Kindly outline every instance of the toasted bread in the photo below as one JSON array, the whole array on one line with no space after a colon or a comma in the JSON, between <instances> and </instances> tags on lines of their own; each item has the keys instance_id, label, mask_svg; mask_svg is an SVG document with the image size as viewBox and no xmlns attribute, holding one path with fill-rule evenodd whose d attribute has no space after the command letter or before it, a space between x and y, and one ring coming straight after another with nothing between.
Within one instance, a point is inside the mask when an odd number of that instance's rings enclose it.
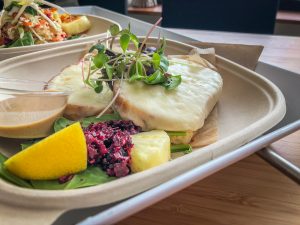
<instances>
[{"instance_id":1,"label":"toasted bread","mask_svg":"<svg viewBox=\"0 0 300 225\"><path fill-rule=\"evenodd\" d=\"M193 56L185 56L185 59L173 58L170 61L169 72L176 75L178 74L182 76L182 82L175 90L167 90L163 87L158 85L147 85L141 82L137 82L131 83L124 81L121 87L118 81L114 86L114 92L121 88L120 94L116 100L114 108L118 111L122 118L132 120L135 124L140 126L146 131L156 129L171 131L195 131L199 129L203 126L205 120L219 99L220 97L223 83L220 74L216 71L207 67L207 63L204 59Z\"/></svg>"}]
</instances>

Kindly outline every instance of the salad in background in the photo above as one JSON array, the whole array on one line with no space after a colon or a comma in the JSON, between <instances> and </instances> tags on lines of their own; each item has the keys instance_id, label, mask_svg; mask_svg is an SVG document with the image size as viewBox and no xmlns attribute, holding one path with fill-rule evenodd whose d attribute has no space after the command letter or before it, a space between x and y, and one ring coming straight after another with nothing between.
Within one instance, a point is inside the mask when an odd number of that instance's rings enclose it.
<instances>
[{"instance_id":1,"label":"salad in background","mask_svg":"<svg viewBox=\"0 0 300 225\"><path fill-rule=\"evenodd\" d=\"M16 47L55 42L79 38L83 35L83 33L90 29L91 25L90 21L86 16L70 15L62 8L56 5L43 0L18 0L12 1L6 0L4 3L4 8L1 15L0 22L0 46L6 48ZM64 14L59 14L57 9L59 9L65 12Z\"/></svg>"}]
</instances>

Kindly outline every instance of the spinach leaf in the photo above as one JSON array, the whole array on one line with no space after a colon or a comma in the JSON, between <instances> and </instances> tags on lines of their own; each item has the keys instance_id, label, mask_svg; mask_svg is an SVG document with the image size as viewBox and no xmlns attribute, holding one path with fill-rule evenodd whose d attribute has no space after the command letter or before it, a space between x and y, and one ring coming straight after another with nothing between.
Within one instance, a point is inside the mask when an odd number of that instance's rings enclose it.
<instances>
[{"instance_id":1,"label":"spinach leaf","mask_svg":"<svg viewBox=\"0 0 300 225\"><path fill-rule=\"evenodd\" d=\"M59 180L31 180L30 182L32 186L34 189L51 190L63 190L67 186L68 182L61 184L57 181Z\"/></svg>"},{"instance_id":2,"label":"spinach leaf","mask_svg":"<svg viewBox=\"0 0 300 225\"><path fill-rule=\"evenodd\" d=\"M117 178L112 177L109 177L103 170L98 167L94 166L90 166L86 170L74 175L74 177L69 181L65 183L61 184L56 180L32 180L31 183L34 189L54 190L73 189L74 189L92 186L108 182Z\"/></svg>"},{"instance_id":3,"label":"spinach leaf","mask_svg":"<svg viewBox=\"0 0 300 225\"><path fill-rule=\"evenodd\" d=\"M7 170L5 168L4 163L7 159L8 158L0 153L0 177L9 182L14 184L18 186L29 188L33 188L32 187L29 182L12 174Z\"/></svg>"},{"instance_id":4,"label":"spinach leaf","mask_svg":"<svg viewBox=\"0 0 300 225\"><path fill-rule=\"evenodd\" d=\"M83 128L85 128L89 126L90 124L100 122L112 120L120 120L122 119L119 114L115 113L116 114L105 114L100 117L101 118L92 117L88 117L81 120L81 124Z\"/></svg>"},{"instance_id":5,"label":"spinach leaf","mask_svg":"<svg viewBox=\"0 0 300 225\"><path fill-rule=\"evenodd\" d=\"M54 132L57 132L76 122L77 121L72 121L67 119L63 117L62 117L60 118L59 118L55 121L54 126Z\"/></svg>"},{"instance_id":6,"label":"spinach leaf","mask_svg":"<svg viewBox=\"0 0 300 225\"><path fill-rule=\"evenodd\" d=\"M34 140L27 141L23 143L21 143L21 149L23 150L40 141L42 139L36 139Z\"/></svg>"},{"instance_id":7,"label":"spinach leaf","mask_svg":"<svg viewBox=\"0 0 300 225\"><path fill-rule=\"evenodd\" d=\"M3 162L7 160L7 157L4 155L0 153L0 164L5 163Z\"/></svg>"},{"instance_id":8,"label":"spinach leaf","mask_svg":"<svg viewBox=\"0 0 300 225\"><path fill-rule=\"evenodd\" d=\"M27 46L34 45L34 40L32 35L30 31L29 33L28 31L24 33L23 37L18 39L12 43L12 44L7 47L9 48L14 47Z\"/></svg>"},{"instance_id":9,"label":"spinach leaf","mask_svg":"<svg viewBox=\"0 0 300 225\"><path fill-rule=\"evenodd\" d=\"M178 144L176 145L171 145L171 153L183 152L185 154L191 153L192 151L192 147L188 144Z\"/></svg>"},{"instance_id":10,"label":"spinach leaf","mask_svg":"<svg viewBox=\"0 0 300 225\"><path fill-rule=\"evenodd\" d=\"M105 183L113 180L117 178L113 177L110 177L101 169L98 167L92 166L90 167L89 167L84 171L77 174L68 182L64 189L73 189L85 187L94 186L96 185Z\"/></svg>"}]
</instances>

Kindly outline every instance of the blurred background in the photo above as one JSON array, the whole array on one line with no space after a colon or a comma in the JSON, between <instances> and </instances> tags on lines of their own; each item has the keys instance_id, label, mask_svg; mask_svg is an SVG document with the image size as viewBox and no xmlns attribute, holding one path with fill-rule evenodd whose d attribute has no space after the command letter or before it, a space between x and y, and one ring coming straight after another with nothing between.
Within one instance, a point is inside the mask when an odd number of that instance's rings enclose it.
<instances>
[{"instance_id":1,"label":"blurred background","mask_svg":"<svg viewBox=\"0 0 300 225\"><path fill-rule=\"evenodd\" d=\"M139 19L152 23L154 23L159 17L163 16L162 26L165 27L223 31L268 34L272 34L296 36L300 36L300 0L253 0L249 1L233 0L150 0L55 0L51 0L57 4L63 6L93 5L101 7Z\"/></svg>"}]
</instances>

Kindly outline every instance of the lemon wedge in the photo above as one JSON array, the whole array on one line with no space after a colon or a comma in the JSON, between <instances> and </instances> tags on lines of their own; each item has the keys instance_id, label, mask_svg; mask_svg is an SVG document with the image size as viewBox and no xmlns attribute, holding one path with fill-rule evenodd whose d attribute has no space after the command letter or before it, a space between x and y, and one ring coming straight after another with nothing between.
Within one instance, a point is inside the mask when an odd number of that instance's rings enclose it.
<instances>
[{"instance_id":1,"label":"lemon wedge","mask_svg":"<svg viewBox=\"0 0 300 225\"><path fill-rule=\"evenodd\" d=\"M131 136L134 146L131 152L131 168L132 172L138 172L146 170L153 167L157 166L170 160L171 155L170 150L170 139L168 135L165 131L159 130L152 130L154 131L145 132L134 135Z\"/></svg>"},{"instance_id":2,"label":"lemon wedge","mask_svg":"<svg viewBox=\"0 0 300 225\"><path fill-rule=\"evenodd\" d=\"M8 159L4 164L6 169L17 176L24 179L35 180L45 180L56 179L62 176L79 172L85 170L87 167L87 150L85 138L80 123L76 123L44 139L20 152Z\"/></svg>"}]
</instances>

